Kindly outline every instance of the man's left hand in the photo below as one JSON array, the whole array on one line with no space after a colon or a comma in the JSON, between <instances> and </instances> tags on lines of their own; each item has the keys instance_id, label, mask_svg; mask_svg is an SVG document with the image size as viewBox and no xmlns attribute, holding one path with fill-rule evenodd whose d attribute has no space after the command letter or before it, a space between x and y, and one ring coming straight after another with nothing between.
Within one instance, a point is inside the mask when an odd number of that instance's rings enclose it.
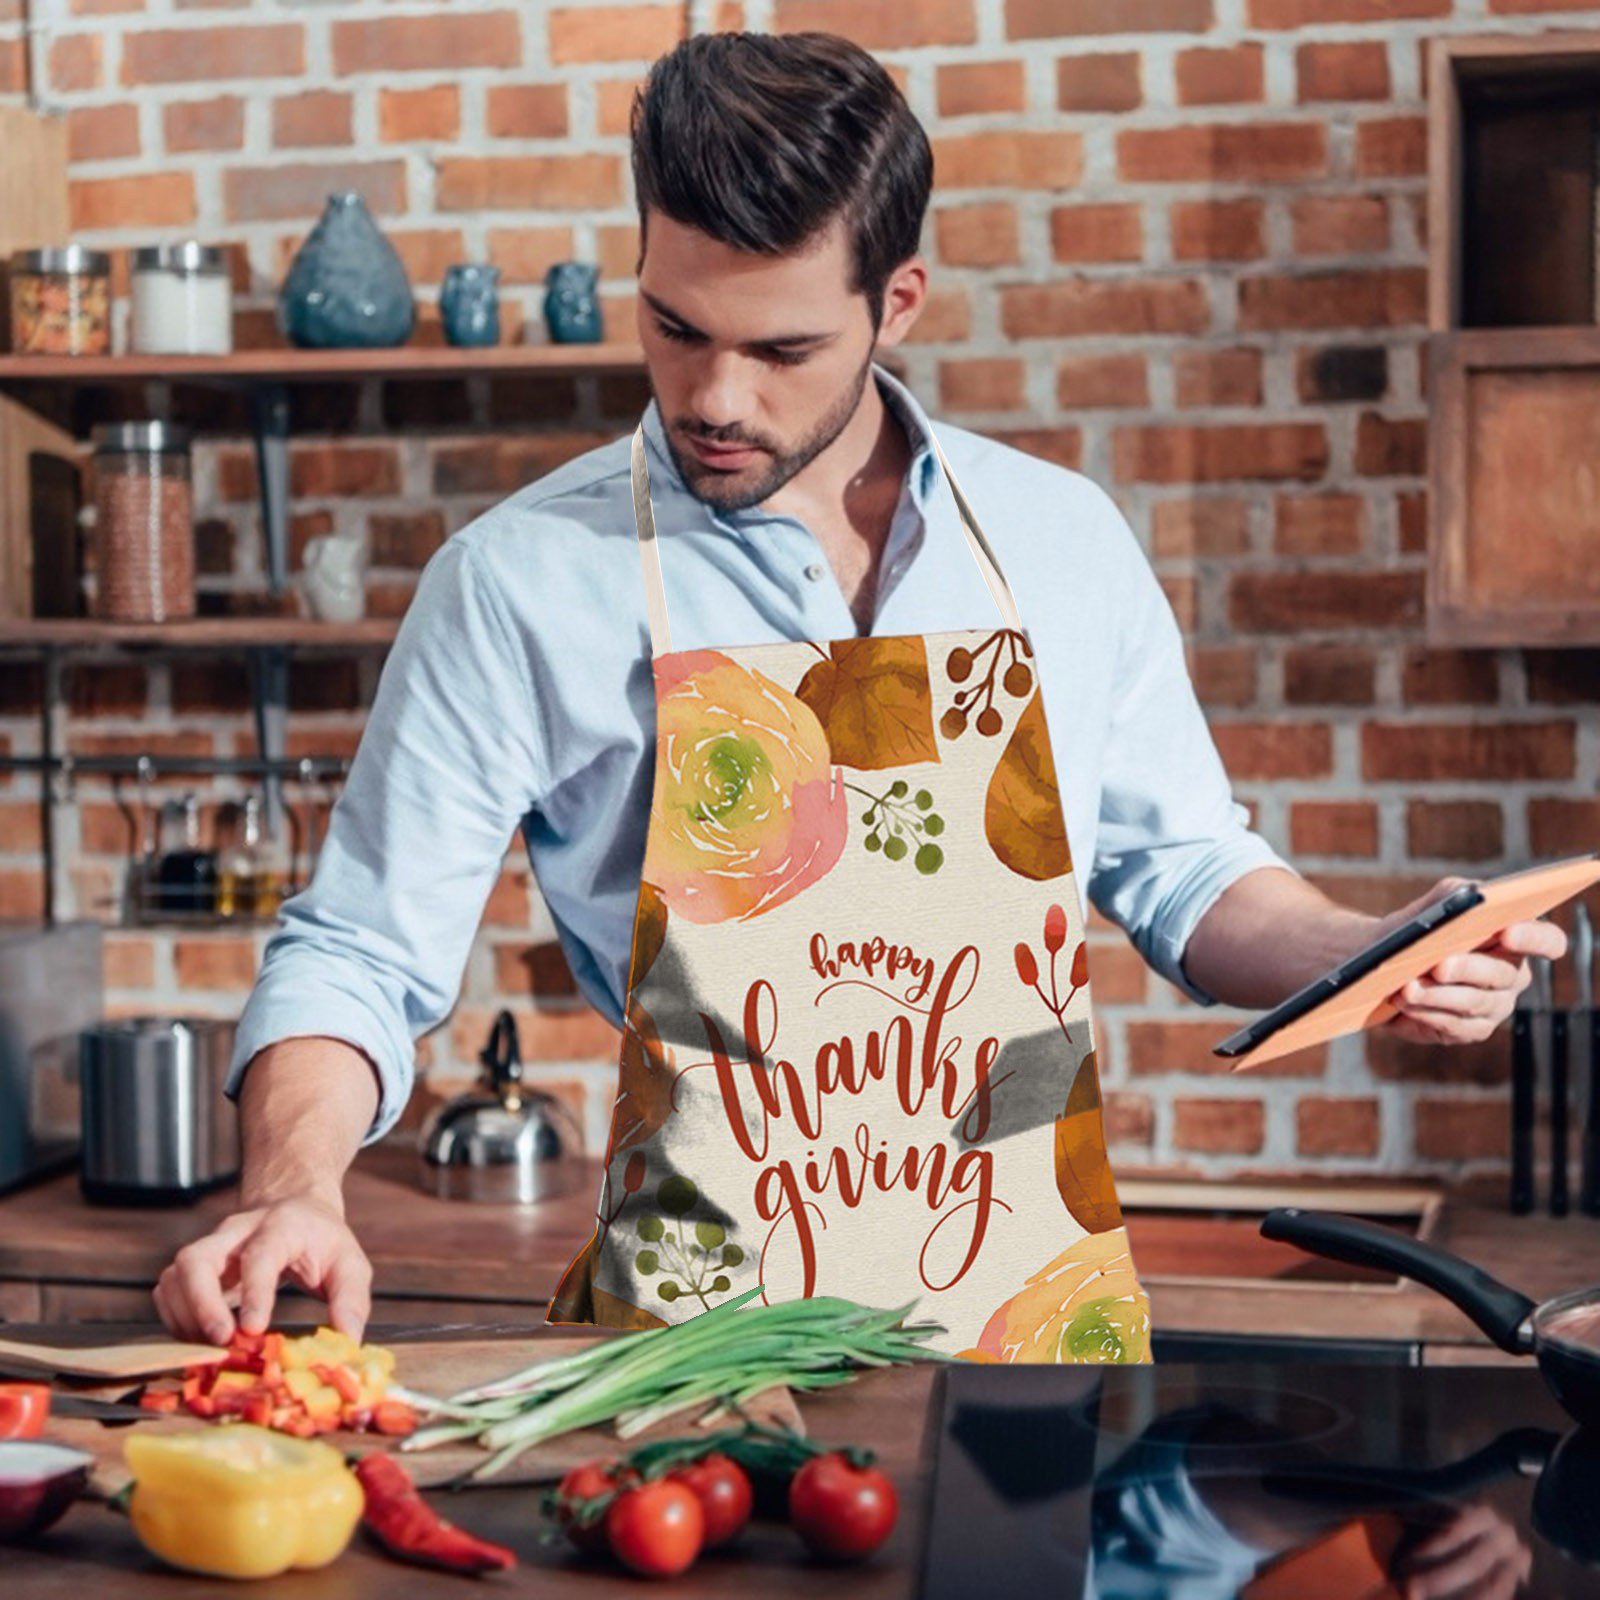
<instances>
[{"instance_id":1,"label":"man's left hand","mask_svg":"<svg viewBox=\"0 0 1600 1600\"><path fill-rule=\"evenodd\" d=\"M1460 1044L1482 1042L1510 1015L1518 996L1532 979L1528 957L1559 959L1566 954L1569 939L1560 927L1542 919L1511 923L1478 950L1450 955L1389 997L1399 1010L1381 1026L1404 1039L1426 1044ZM1454 889L1475 880L1448 876L1419 898L1379 921L1373 938L1382 936Z\"/></svg>"}]
</instances>

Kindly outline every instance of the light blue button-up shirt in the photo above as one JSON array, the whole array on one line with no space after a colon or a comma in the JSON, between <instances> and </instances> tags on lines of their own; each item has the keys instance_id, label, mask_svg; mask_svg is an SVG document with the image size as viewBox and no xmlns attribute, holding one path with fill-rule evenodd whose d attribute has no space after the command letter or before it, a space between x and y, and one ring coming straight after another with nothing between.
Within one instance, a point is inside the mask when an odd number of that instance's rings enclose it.
<instances>
[{"instance_id":1,"label":"light blue button-up shirt","mask_svg":"<svg viewBox=\"0 0 1600 1600\"><path fill-rule=\"evenodd\" d=\"M235 1096L247 1062L269 1042L296 1035L333 1035L361 1049L377 1066L383 1092L367 1143L394 1125L412 1089L415 1039L447 1016L507 845L517 828L580 990L612 1021L620 1024L653 780L654 710L650 652L625 435L540 478L454 535L429 561L387 660L366 727L308 887L285 904L239 1026L227 1092ZM1177 620L1133 532L1108 496L1085 476L942 421L937 435L1012 588L1034 649L1080 894L1127 931L1148 964L1202 1004L1215 1003L1181 968L1190 932L1224 887L1260 865L1286 866L1236 801L1188 677ZM653 502L675 649L856 636L858 628L816 537L800 520L756 507L723 515L692 495L674 466L653 400L643 414ZM929 437L930 419L902 382L875 365L885 398L905 425L914 452L882 558L874 635L999 626L1001 618L966 542Z\"/></svg>"}]
</instances>

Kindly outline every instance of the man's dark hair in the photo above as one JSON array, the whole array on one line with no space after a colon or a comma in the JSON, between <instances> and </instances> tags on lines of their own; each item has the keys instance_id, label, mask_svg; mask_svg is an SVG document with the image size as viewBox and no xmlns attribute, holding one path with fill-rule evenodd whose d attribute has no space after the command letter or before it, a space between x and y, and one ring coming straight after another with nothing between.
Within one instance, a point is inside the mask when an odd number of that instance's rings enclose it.
<instances>
[{"instance_id":1,"label":"man's dark hair","mask_svg":"<svg viewBox=\"0 0 1600 1600\"><path fill-rule=\"evenodd\" d=\"M932 181L932 155L925 132L887 71L865 50L838 35L811 31L786 34L719 32L691 36L653 64L631 107L632 161L642 240L651 208L739 250L768 255L791 254L843 213L852 255L851 293L865 293L874 329L880 322L886 281L894 268L917 252Z\"/></svg>"}]
</instances>

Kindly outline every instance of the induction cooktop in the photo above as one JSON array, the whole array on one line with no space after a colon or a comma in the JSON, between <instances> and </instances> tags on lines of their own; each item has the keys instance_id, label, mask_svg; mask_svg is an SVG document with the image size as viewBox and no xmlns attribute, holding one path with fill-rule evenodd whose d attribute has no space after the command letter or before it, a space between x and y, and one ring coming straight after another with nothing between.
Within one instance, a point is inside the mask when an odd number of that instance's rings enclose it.
<instances>
[{"instance_id":1,"label":"induction cooktop","mask_svg":"<svg viewBox=\"0 0 1600 1600\"><path fill-rule=\"evenodd\" d=\"M1281 1364L1157 1364L1128 1367L955 1364L940 1368L934 1398L936 1452L918 1593L928 1600L1389 1600L1403 1593L1400 1577L1431 1566L1443 1592L1473 1600L1600 1595L1600 1435L1577 1430L1547 1391L1535 1367L1391 1367Z\"/></svg>"}]
</instances>

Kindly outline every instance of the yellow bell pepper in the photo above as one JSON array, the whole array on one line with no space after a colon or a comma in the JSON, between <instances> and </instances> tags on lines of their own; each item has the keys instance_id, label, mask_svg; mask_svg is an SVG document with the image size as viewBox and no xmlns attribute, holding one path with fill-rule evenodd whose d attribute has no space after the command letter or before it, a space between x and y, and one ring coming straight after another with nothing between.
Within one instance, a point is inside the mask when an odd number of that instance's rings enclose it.
<instances>
[{"instance_id":1,"label":"yellow bell pepper","mask_svg":"<svg viewBox=\"0 0 1600 1600\"><path fill-rule=\"evenodd\" d=\"M185 1433L134 1435L125 1440L124 1457L135 1481L128 1508L136 1534L151 1553L174 1566L214 1576L248 1578L328 1565L345 1549L362 1514L365 1494L337 1449L321 1441L295 1438L252 1424L226 1424Z\"/></svg>"}]
</instances>

